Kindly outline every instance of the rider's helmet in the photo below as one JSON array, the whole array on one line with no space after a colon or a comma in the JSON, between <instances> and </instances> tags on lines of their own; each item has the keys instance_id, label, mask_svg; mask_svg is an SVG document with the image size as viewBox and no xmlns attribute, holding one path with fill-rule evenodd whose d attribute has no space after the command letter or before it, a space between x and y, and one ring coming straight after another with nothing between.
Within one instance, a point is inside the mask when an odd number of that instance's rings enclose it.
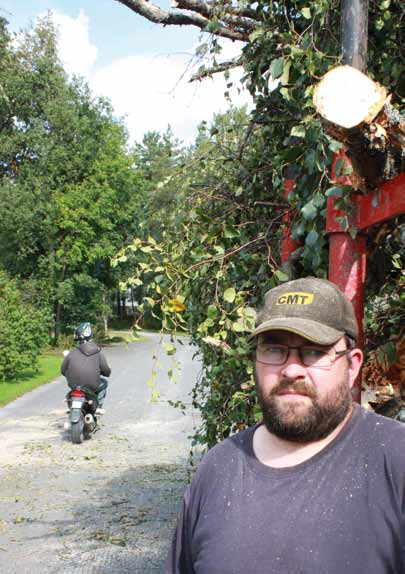
<instances>
[{"instance_id":1,"label":"rider's helmet","mask_svg":"<svg viewBox=\"0 0 405 574\"><path fill-rule=\"evenodd\" d=\"M80 324L79 324L74 333L74 340L78 342L82 342L89 341L92 337L92 330L91 326L89 322L84 322Z\"/></svg>"}]
</instances>

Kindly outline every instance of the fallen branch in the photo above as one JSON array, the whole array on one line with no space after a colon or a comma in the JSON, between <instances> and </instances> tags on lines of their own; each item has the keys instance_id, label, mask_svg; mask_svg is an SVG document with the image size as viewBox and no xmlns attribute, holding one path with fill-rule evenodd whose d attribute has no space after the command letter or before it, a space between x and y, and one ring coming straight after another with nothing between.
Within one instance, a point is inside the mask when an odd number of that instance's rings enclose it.
<instances>
[{"instance_id":1,"label":"fallen branch","mask_svg":"<svg viewBox=\"0 0 405 574\"><path fill-rule=\"evenodd\" d=\"M241 161L245 149L253 132L256 122L254 121L250 121L248 126L246 130L242 141L240 145L236 154L237 161Z\"/></svg>"},{"instance_id":2,"label":"fallen branch","mask_svg":"<svg viewBox=\"0 0 405 574\"><path fill-rule=\"evenodd\" d=\"M232 348L224 341L219 340L211 336L207 336L202 339L206 344L207 344L213 347L220 348L225 352L229 352Z\"/></svg>"}]
</instances>

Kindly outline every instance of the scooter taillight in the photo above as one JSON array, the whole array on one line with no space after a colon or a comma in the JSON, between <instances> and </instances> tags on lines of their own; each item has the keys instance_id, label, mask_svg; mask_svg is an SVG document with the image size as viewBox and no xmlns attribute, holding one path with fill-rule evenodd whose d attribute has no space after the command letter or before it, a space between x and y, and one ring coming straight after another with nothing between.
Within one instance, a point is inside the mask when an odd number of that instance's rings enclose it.
<instances>
[{"instance_id":1,"label":"scooter taillight","mask_svg":"<svg viewBox=\"0 0 405 574\"><path fill-rule=\"evenodd\" d=\"M75 389L71 391L71 397L84 397L85 395L86 394L82 391L77 389Z\"/></svg>"}]
</instances>

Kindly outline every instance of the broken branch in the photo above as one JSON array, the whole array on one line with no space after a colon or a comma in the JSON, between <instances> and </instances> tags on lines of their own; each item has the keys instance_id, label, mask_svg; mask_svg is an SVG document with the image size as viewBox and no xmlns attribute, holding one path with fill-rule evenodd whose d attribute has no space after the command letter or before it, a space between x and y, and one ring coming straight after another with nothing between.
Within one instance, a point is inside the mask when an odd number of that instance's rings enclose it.
<instances>
[{"instance_id":1,"label":"broken branch","mask_svg":"<svg viewBox=\"0 0 405 574\"><path fill-rule=\"evenodd\" d=\"M147 0L116 0L127 7L134 12L144 17L154 23L165 25L190 25L195 26L204 31L208 31L207 27L210 23L210 19L199 13L190 13L178 11L167 11L163 10L158 6ZM249 31L239 31L234 29L234 24L230 23L228 28L225 24L218 24L215 31L215 35L235 40L248 41Z\"/></svg>"},{"instance_id":2,"label":"broken branch","mask_svg":"<svg viewBox=\"0 0 405 574\"><path fill-rule=\"evenodd\" d=\"M344 144L355 173L352 181L359 190L368 191L405 171L405 116L393 107L386 89L358 70L346 65L332 69L323 78L314 91L314 106L323 119L325 131L335 139Z\"/></svg>"},{"instance_id":3,"label":"broken branch","mask_svg":"<svg viewBox=\"0 0 405 574\"><path fill-rule=\"evenodd\" d=\"M198 72L192 76L189 81L190 83L197 80L201 80L207 77L211 77L214 74L224 72L242 65L242 58L239 58L231 60L225 61L211 68L208 68Z\"/></svg>"}]
</instances>

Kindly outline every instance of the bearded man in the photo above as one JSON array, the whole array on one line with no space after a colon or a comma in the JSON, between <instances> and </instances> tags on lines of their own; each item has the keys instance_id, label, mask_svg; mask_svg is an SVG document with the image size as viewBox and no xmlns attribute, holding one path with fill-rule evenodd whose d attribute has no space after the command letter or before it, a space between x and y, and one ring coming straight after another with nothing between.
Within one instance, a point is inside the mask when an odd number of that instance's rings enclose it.
<instances>
[{"instance_id":1,"label":"bearded man","mask_svg":"<svg viewBox=\"0 0 405 574\"><path fill-rule=\"evenodd\" d=\"M351 389L362 365L362 352L356 345L358 328L351 303L337 287L329 281L309 277L286 283L269 291L253 332L256 390L263 414L262 422L225 440L206 454L186 494L166 567L166 574L360 574L405 574L405 426L365 410L352 402Z\"/></svg>"}]
</instances>

